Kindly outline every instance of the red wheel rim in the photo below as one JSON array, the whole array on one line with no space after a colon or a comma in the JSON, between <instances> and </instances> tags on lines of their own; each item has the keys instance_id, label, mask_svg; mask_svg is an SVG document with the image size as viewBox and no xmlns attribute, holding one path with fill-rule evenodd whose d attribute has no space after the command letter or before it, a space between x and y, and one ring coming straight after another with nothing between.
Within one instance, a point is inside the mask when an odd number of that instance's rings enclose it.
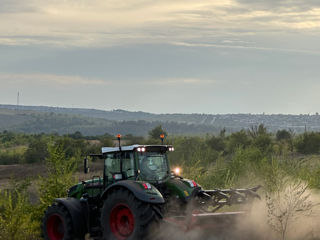
<instances>
[{"instance_id":1,"label":"red wheel rim","mask_svg":"<svg viewBox=\"0 0 320 240\"><path fill-rule=\"evenodd\" d=\"M118 240L124 240L126 239L133 233L134 229L134 216L131 211L129 207L127 205L120 203L122 204L118 204L111 210L110 221L110 227L112 232Z\"/></svg>"},{"instance_id":2,"label":"red wheel rim","mask_svg":"<svg viewBox=\"0 0 320 240\"><path fill-rule=\"evenodd\" d=\"M62 240L64 236L64 230L63 221L59 214L54 214L50 216L47 221L47 233L50 240Z\"/></svg>"}]
</instances>

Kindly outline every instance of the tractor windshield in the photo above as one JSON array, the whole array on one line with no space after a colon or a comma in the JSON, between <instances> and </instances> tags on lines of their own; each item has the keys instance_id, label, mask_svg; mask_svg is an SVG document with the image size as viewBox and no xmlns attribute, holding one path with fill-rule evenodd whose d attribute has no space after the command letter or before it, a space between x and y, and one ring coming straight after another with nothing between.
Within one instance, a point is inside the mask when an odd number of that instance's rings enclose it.
<instances>
[{"instance_id":1,"label":"tractor windshield","mask_svg":"<svg viewBox=\"0 0 320 240\"><path fill-rule=\"evenodd\" d=\"M156 152L146 152L139 154L140 175L144 181L157 181L162 180L167 177L170 171L169 168L167 159L167 155L162 153Z\"/></svg>"}]
</instances>

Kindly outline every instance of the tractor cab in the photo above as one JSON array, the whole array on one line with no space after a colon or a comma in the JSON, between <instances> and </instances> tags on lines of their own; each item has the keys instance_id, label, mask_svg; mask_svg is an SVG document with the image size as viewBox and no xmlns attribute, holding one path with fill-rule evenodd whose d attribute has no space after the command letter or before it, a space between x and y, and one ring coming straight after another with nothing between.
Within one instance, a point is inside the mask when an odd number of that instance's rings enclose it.
<instances>
[{"instance_id":1,"label":"tractor cab","mask_svg":"<svg viewBox=\"0 0 320 240\"><path fill-rule=\"evenodd\" d=\"M167 153L175 150L171 145L139 145L135 145L114 147L102 147L102 154L90 154L90 158L99 158L100 161L103 161L103 171L100 176L94 176L90 179L82 182L70 188L67 196L79 198L85 193L92 198L97 198L110 186L116 183L124 180L141 181L147 182L151 184L158 185L170 179L171 175L170 167ZM88 174L89 170L88 160L87 156L84 160L84 172Z\"/></svg>"},{"instance_id":2,"label":"tractor cab","mask_svg":"<svg viewBox=\"0 0 320 240\"><path fill-rule=\"evenodd\" d=\"M170 177L170 168L167 153L168 151L172 151L175 149L171 146L165 145L130 145L132 146L112 147L106 147L102 148L102 154L104 161L104 183L106 187L115 182L121 180L135 180L146 181L152 183L160 183L166 180Z\"/></svg>"}]
</instances>

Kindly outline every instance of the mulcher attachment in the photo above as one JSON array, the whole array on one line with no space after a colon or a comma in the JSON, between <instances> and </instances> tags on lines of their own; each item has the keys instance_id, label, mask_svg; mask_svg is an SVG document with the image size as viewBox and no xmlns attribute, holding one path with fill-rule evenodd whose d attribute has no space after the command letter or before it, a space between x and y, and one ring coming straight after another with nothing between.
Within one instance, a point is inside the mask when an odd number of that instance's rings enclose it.
<instances>
[{"instance_id":1,"label":"mulcher attachment","mask_svg":"<svg viewBox=\"0 0 320 240\"><path fill-rule=\"evenodd\" d=\"M211 233L220 234L226 226L233 226L236 221L245 217L246 215L246 211L234 211L224 212L222 211L216 212L224 206L229 206L239 204L245 204L249 203L256 198L260 199L260 196L256 192L261 186L256 187L247 189L242 189L200 190L195 196L192 205L191 211L186 213L184 216L171 216L164 219L164 222L177 227L185 232L193 230L210 231Z\"/></svg>"},{"instance_id":2,"label":"mulcher attachment","mask_svg":"<svg viewBox=\"0 0 320 240\"><path fill-rule=\"evenodd\" d=\"M260 196L256 193L257 191L261 186L255 186L257 187L246 189L224 189L218 190L220 189L212 190L200 190L197 195L198 200L196 204L202 209L205 208L210 212L214 212L218 211L221 207L228 206L238 204L244 204L249 202L256 198L260 199Z\"/></svg>"}]
</instances>

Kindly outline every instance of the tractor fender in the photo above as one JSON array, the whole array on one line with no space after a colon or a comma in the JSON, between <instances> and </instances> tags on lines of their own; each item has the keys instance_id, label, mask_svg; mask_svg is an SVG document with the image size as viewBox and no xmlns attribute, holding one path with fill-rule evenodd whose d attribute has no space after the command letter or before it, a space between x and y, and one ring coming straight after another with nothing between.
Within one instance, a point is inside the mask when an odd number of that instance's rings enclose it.
<instances>
[{"instance_id":1,"label":"tractor fender","mask_svg":"<svg viewBox=\"0 0 320 240\"><path fill-rule=\"evenodd\" d=\"M59 204L63 205L68 211L71 217L73 225L73 228L77 236L81 236L85 235L88 231L87 224L87 220L88 212L87 203L75 198L59 198L54 200Z\"/></svg>"},{"instance_id":2,"label":"tractor fender","mask_svg":"<svg viewBox=\"0 0 320 240\"><path fill-rule=\"evenodd\" d=\"M152 189L144 189L142 184L147 182L136 181L130 180L124 180L115 183L106 188L102 195L102 199L105 199L110 192L114 189L120 187L128 189L129 191L133 193L136 198L144 202L155 204L160 204L165 203L165 201L162 195L158 190L157 188L150 184L151 188Z\"/></svg>"}]
</instances>

